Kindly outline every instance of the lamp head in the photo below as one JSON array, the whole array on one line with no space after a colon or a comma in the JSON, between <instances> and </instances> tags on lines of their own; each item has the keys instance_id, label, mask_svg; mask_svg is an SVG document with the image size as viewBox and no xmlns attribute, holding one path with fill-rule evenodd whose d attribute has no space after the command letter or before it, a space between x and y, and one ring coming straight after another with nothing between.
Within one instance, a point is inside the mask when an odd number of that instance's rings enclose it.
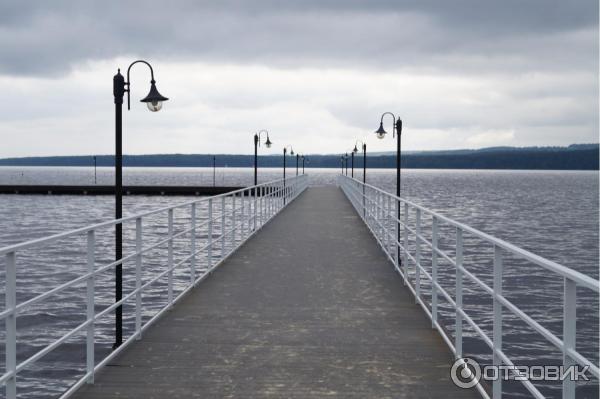
<instances>
[{"instance_id":1,"label":"lamp head","mask_svg":"<svg viewBox=\"0 0 600 399\"><path fill-rule=\"evenodd\" d=\"M379 127L375 133L378 139L383 139L387 133L383 127L383 125L381 121Z\"/></svg>"},{"instance_id":2,"label":"lamp head","mask_svg":"<svg viewBox=\"0 0 600 399\"><path fill-rule=\"evenodd\" d=\"M355 146L353 150L353 153L357 153L358 151L357 145L355 143Z\"/></svg>"},{"instance_id":3,"label":"lamp head","mask_svg":"<svg viewBox=\"0 0 600 399\"><path fill-rule=\"evenodd\" d=\"M267 133L267 138L265 144L266 147L269 148L271 147L272 143L269 138L268 134Z\"/></svg>"},{"instance_id":4,"label":"lamp head","mask_svg":"<svg viewBox=\"0 0 600 399\"><path fill-rule=\"evenodd\" d=\"M152 79L150 91L147 96L140 101L145 103L150 111L155 112L159 111L162 107L162 102L169 100L158 92L154 79L153 81Z\"/></svg>"},{"instance_id":5,"label":"lamp head","mask_svg":"<svg viewBox=\"0 0 600 399\"><path fill-rule=\"evenodd\" d=\"M294 156L293 155L295 154L293 150L293 148L291 148L290 155Z\"/></svg>"}]
</instances>

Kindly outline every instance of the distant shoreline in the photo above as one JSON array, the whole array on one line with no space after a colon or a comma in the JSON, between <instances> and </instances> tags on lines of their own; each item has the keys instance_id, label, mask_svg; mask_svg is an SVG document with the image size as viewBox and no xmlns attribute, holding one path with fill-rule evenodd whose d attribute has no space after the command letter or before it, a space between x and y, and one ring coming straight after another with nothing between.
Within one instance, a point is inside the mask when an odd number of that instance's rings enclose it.
<instances>
[{"instance_id":1,"label":"distant shoreline","mask_svg":"<svg viewBox=\"0 0 600 399\"><path fill-rule=\"evenodd\" d=\"M402 168L411 169L480 169L503 170L599 170L599 144L580 144L567 147L527 147L523 148L509 147L488 148L476 150L466 150L411 152L402 154ZM123 162L124 167L212 167L214 158L216 167L253 167L254 155L216 154L151 154L149 155L124 155ZM94 166L94 155L81 155L79 156L57 156L10 158L0 159L0 166ZM341 168L341 155L306 155L305 167L316 168ZM396 157L387 153L370 155L367 150L367 169L396 168ZM279 155L264 155L259 157L258 162L261 167L283 167L283 157ZM97 166L114 166L114 157L110 155L96 155ZM363 155L359 151L354 158L354 168L363 168ZM296 157L288 155L287 166L291 169L296 167ZM347 159L349 169L351 164L351 156ZM300 168L303 160L299 158Z\"/></svg>"}]
</instances>

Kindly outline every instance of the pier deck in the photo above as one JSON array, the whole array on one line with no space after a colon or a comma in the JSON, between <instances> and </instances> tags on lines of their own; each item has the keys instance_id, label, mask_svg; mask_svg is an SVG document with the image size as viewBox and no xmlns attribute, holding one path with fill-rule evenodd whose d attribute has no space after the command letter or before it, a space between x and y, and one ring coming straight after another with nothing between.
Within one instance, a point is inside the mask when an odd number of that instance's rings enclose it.
<instances>
[{"instance_id":1,"label":"pier deck","mask_svg":"<svg viewBox=\"0 0 600 399\"><path fill-rule=\"evenodd\" d=\"M234 397L245 398L275 397L298 398L404 398L479 397L476 392L459 389L451 383L448 373L453 359L448 349L399 277L342 192L335 186L309 189L246 243L206 280L195 288L137 341L96 375L95 384L83 387L74 397L81 398L168 398L191 397L214 398Z\"/></svg>"}]
</instances>

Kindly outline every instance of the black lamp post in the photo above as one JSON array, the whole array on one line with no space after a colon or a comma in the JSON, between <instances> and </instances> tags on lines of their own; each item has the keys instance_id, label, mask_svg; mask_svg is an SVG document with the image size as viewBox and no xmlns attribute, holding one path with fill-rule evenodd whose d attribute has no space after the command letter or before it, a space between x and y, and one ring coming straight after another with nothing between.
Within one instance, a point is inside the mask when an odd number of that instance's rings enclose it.
<instances>
[{"instance_id":1,"label":"black lamp post","mask_svg":"<svg viewBox=\"0 0 600 399\"><path fill-rule=\"evenodd\" d=\"M150 91L146 97L140 101L145 103L150 111L155 112L159 111L162 107L162 102L169 99L160 94L156 87L152 66L147 62L143 60L138 60L131 63L127 70L127 80L122 76L119 69L117 74L113 78L113 91L115 107L115 130L116 138L115 142L116 146L115 157L115 188L116 210L115 215L116 219L122 219L122 109L124 94L127 93L128 111L130 108L130 71L133 65L140 63L146 64L149 68L151 74ZM120 305L115 310L115 342L113 346L115 348L122 344L122 306ZM118 264L115 268L115 302L122 300L122 264ZM120 223L115 225L115 258L118 262L122 257L122 226Z\"/></svg>"},{"instance_id":2,"label":"black lamp post","mask_svg":"<svg viewBox=\"0 0 600 399\"><path fill-rule=\"evenodd\" d=\"M258 183L257 182L257 166L258 162L257 149L259 145L260 147L260 142L261 134L264 133L267 135L265 143L266 147L269 148L271 147L272 143L269 138L269 136L268 131L267 131L263 129L254 135L254 183L255 187Z\"/></svg>"},{"instance_id":3,"label":"black lamp post","mask_svg":"<svg viewBox=\"0 0 600 399\"><path fill-rule=\"evenodd\" d=\"M354 175L354 159L355 151L351 151L351 176L353 179Z\"/></svg>"},{"instance_id":4,"label":"black lamp post","mask_svg":"<svg viewBox=\"0 0 600 399\"><path fill-rule=\"evenodd\" d=\"M400 198L401 192L401 142L402 122L400 118L396 118L394 114L390 112L384 112L381 117L379 127L376 131L377 138L384 139L387 133L383 127L383 120L384 116L389 115L393 118L393 126L392 128L393 136L397 134L396 180L396 196ZM400 242L400 222L397 225L397 241ZM398 262L401 266L400 252L400 248L397 246L397 254ZM397 216L400 221L400 207L398 202Z\"/></svg>"},{"instance_id":5,"label":"black lamp post","mask_svg":"<svg viewBox=\"0 0 600 399\"><path fill-rule=\"evenodd\" d=\"M305 160L307 159L303 154L302 157L302 173L304 176L305 172Z\"/></svg>"},{"instance_id":6,"label":"black lamp post","mask_svg":"<svg viewBox=\"0 0 600 399\"><path fill-rule=\"evenodd\" d=\"M341 163L341 173L343 176L344 172L344 158L343 153L340 159Z\"/></svg>"},{"instance_id":7,"label":"black lamp post","mask_svg":"<svg viewBox=\"0 0 600 399\"><path fill-rule=\"evenodd\" d=\"M295 155L295 154L292 147L290 146L287 146L283 148L283 171L284 185L285 187L286 169L286 160L287 148L289 147L290 149L290 155Z\"/></svg>"},{"instance_id":8,"label":"black lamp post","mask_svg":"<svg viewBox=\"0 0 600 399\"><path fill-rule=\"evenodd\" d=\"M357 140L355 144L355 146L353 150L353 154L355 154L359 151L357 146L359 142L360 142L362 146L363 156L363 183L366 184L366 143L363 142L359 140Z\"/></svg>"},{"instance_id":9,"label":"black lamp post","mask_svg":"<svg viewBox=\"0 0 600 399\"><path fill-rule=\"evenodd\" d=\"M346 151L345 155L344 160L345 158L345 174L347 177L348 173L348 154Z\"/></svg>"},{"instance_id":10,"label":"black lamp post","mask_svg":"<svg viewBox=\"0 0 600 399\"><path fill-rule=\"evenodd\" d=\"M299 158L300 156L297 152L296 157L296 176L298 176L299 166Z\"/></svg>"}]
</instances>

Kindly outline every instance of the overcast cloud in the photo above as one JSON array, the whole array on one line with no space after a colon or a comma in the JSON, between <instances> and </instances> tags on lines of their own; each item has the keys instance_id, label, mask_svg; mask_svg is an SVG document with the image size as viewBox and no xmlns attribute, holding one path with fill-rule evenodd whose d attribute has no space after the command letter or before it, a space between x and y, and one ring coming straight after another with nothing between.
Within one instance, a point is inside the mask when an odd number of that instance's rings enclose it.
<instances>
[{"instance_id":1,"label":"overcast cloud","mask_svg":"<svg viewBox=\"0 0 600 399\"><path fill-rule=\"evenodd\" d=\"M3 140L0 156L113 153L112 74L140 56L154 64L159 90L170 99L161 112L152 115L138 102L148 91L148 71L137 65L132 73L132 111L125 113L125 153L251 153L253 131L268 128L276 151L288 144L305 153L346 151L357 139L366 140L372 150L393 150L392 140L376 141L373 133L381 113L390 110L404 119L403 138L407 151L509 145L559 145L598 141L598 2L594 0L414 1L129 1L125 2L73 1L38 2L7 0L0 2L0 121Z\"/></svg>"}]
</instances>

